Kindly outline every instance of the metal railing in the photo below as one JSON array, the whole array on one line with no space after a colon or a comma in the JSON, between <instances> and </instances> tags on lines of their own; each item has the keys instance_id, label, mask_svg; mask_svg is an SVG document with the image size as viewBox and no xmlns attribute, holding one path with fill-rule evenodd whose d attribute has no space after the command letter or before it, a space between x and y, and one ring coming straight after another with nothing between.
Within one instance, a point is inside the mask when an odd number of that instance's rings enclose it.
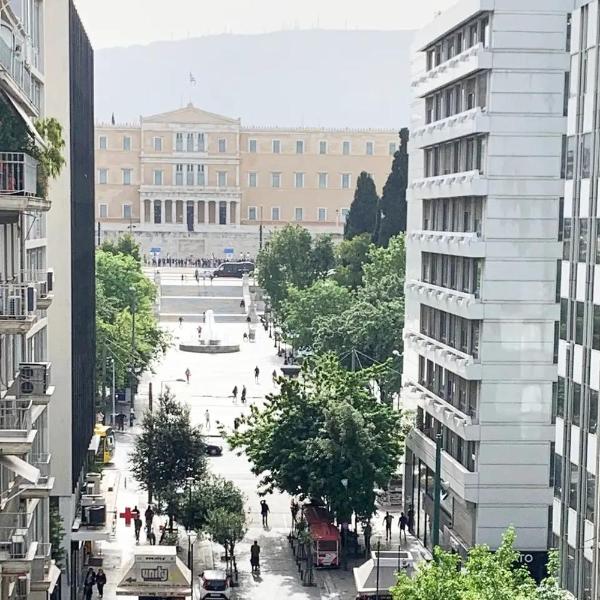
<instances>
[{"instance_id":1,"label":"metal railing","mask_svg":"<svg viewBox=\"0 0 600 600\"><path fill-rule=\"evenodd\" d=\"M37 175L38 161L24 152L0 152L0 194L6 194L26 196L35 196L37 191Z\"/></svg>"},{"instance_id":2,"label":"metal railing","mask_svg":"<svg viewBox=\"0 0 600 600\"><path fill-rule=\"evenodd\" d=\"M16 54L14 50L4 39L0 38L0 68L8 72L15 82L23 91L30 101L39 109L40 105L40 95L32 78L31 72L25 67L21 57ZM37 63L40 60L35 59Z\"/></svg>"},{"instance_id":3,"label":"metal railing","mask_svg":"<svg viewBox=\"0 0 600 600\"><path fill-rule=\"evenodd\" d=\"M51 560L52 544L48 543L38 543L35 556L32 564L31 577L32 581L37 582L45 581L44 580L49 572L51 564Z\"/></svg>"},{"instance_id":4,"label":"metal railing","mask_svg":"<svg viewBox=\"0 0 600 600\"><path fill-rule=\"evenodd\" d=\"M31 462L35 467L39 469L40 475L39 483L46 483L50 475L51 453L42 453L40 454L35 454L31 455Z\"/></svg>"},{"instance_id":5,"label":"metal railing","mask_svg":"<svg viewBox=\"0 0 600 600\"><path fill-rule=\"evenodd\" d=\"M29 284L5 283L0 283L0 321L13 320L23 320L30 316L34 311L35 307L34 292L36 287Z\"/></svg>"},{"instance_id":6,"label":"metal railing","mask_svg":"<svg viewBox=\"0 0 600 600\"><path fill-rule=\"evenodd\" d=\"M26 558L32 542L32 534L30 524L32 521L32 513L24 512L13 513L9 512L0 512L0 560L17 560Z\"/></svg>"},{"instance_id":7,"label":"metal railing","mask_svg":"<svg viewBox=\"0 0 600 600\"><path fill-rule=\"evenodd\" d=\"M36 289L38 297L43 298L47 297L49 292L49 273L48 269L28 269L20 271L21 279L25 285L32 286Z\"/></svg>"},{"instance_id":8,"label":"metal railing","mask_svg":"<svg viewBox=\"0 0 600 600\"><path fill-rule=\"evenodd\" d=\"M4 398L0 400L0 431L16 431L27 432L31 431L32 425L32 401L27 399ZM3 515L0 512L0 517Z\"/></svg>"}]
</instances>

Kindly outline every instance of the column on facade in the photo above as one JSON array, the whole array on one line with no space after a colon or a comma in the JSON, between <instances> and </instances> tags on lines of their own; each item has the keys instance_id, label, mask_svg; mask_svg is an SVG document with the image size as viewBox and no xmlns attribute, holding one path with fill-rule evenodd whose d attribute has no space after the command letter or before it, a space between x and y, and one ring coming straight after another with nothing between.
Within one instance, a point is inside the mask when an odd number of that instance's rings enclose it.
<instances>
[{"instance_id":1,"label":"column on facade","mask_svg":"<svg viewBox=\"0 0 600 600\"><path fill-rule=\"evenodd\" d=\"M197 221L197 201L193 199L192 204L192 229L195 229ZM187 220L187 205L186 207L186 222Z\"/></svg>"},{"instance_id":2,"label":"column on facade","mask_svg":"<svg viewBox=\"0 0 600 600\"><path fill-rule=\"evenodd\" d=\"M210 201L206 200L204 202L204 224L207 225L209 224L209 202Z\"/></svg>"}]
</instances>

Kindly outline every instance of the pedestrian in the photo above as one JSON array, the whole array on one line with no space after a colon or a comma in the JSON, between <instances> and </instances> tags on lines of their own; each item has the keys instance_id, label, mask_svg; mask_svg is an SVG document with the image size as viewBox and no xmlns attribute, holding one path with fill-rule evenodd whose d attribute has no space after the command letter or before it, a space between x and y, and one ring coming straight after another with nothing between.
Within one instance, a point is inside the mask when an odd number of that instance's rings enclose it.
<instances>
[{"instance_id":1,"label":"pedestrian","mask_svg":"<svg viewBox=\"0 0 600 600\"><path fill-rule=\"evenodd\" d=\"M408 522L407 516L402 511L398 522L400 531L399 534L399 541L402 541L402 536L404 533L404 541L407 542L406 529Z\"/></svg>"},{"instance_id":2,"label":"pedestrian","mask_svg":"<svg viewBox=\"0 0 600 600\"><path fill-rule=\"evenodd\" d=\"M272 377L274 384L277 380L277 373L275 369L274 369L272 373Z\"/></svg>"},{"instance_id":3,"label":"pedestrian","mask_svg":"<svg viewBox=\"0 0 600 600\"><path fill-rule=\"evenodd\" d=\"M183 321L183 317L179 317L178 320L180 329L182 327Z\"/></svg>"},{"instance_id":4,"label":"pedestrian","mask_svg":"<svg viewBox=\"0 0 600 600\"><path fill-rule=\"evenodd\" d=\"M235 385L232 391L232 394L234 402L238 401L237 400L238 389L237 385Z\"/></svg>"},{"instance_id":5,"label":"pedestrian","mask_svg":"<svg viewBox=\"0 0 600 600\"><path fill-rule=\"evenodd\" d=\"M383 521L385 525L386 535L386 541L390 541L392 536L392 532L393 516L388 512L387 511Z\"/></svg>"},{"instance_id":6,"label":"pedestrian","mask_svg":"<svg viewBox=\"0 0 600 600\"><path fill-rule=\"evenodd\" d=\"M292 518L292 520L295 524L297 517L297 515L299 511L299 505L294 498L292 498L290 506L290 510Z\"/></svg>"},{"instance_id":7,"label":"pedestrian","mask_svg":"<svg viewBox=\"0 0 600 600\"><path fill-rule=\"evenodd\" d=\"M206 409L205 414L205 426L208 432L211 428L210 415L210 414L208 409Z\"/></svg>"},{"instance_id":8,"label":"pedestrian","mask_svg":"<svg viewBox=\"0 0 600 600\"><path fill-rule=\"evenodd\" d=\"M197 268L194 273L194 276L197 283L199 283L199 272Z\"/></svg>"},{"instance_id":9,"label":"pedestrian","mask_svg":"<svg viewBox=\"0 0 600 600\"><path fill-rule=\"evenodd\" d=\"M130 407L129 422L129 426L132 427L136 418L135 414L134 409L133 407Z\"/></svg>"},{"instance_id":10,"label":"pedestrian","mask_svg":"<svg viewBox=\"0 0 600 600\"><path fill-rule=\"evenodd\" d=\"M246 342L248 341L248 334L245 332L244 331L243 337L243 341Z\"/></svg>"},{"instance_id":11,"label":"pedestrian","mask_svg":"<svg viewBox=\"0 0 600 600\"><path fill-rule=\"evenodd\" d=\"M149 530L151 528L154 516L154 512L151 506L152 505L149 505L144 513L146 525L146 529Z\"/></svg>"},{"instance_id":12,"label":"pedestrian","mask_svg":"<svg viewBox=\"0 0 600 600\"><path fill-rule=\"evenodd\" d=\"M245 300L242 298L240 302L240 308L241 308L243 312L245 308Z\"/></svg>"},{"instance_id":13,"label":"pedestrian","mask_svg":"<svg viewBox=\"0 0 600 600\"><path fill-rule=\"evenodd\" d=\"M365 544L365 557L368 558L371 552L371 542L372 528L369 520L363 527L363 532Z\"/></svg>"},{"instance_id":14,"label":"pedestrian","mask_svg":"<svg viewBox=\"0 0 600 600\"><path fill-rule=\"evenodd\" d=\"M258 366L255 366L254 372L255 382L256 383L258 384L259 382L259 375L260 371Z\"/></svg>"},{"instance_id":15,"label":"pedestrian","mask_svg":"<svg viewBox=\"0 0 600 600\"><path fill-rule=\"evenodd\" d=\"M412 504L410 504L407 513L407 519L408 531L412 534L414 535L414 508Z\"/></svg>"},{"instance_id":16,"label":"pedestrian","mask_svg":"<svg viewBox=\"0 0 600 600\"><path fill-rule=\"evenodd\" d=\"M100 567L96 576L96 584L98 592L100 598L103 598L103 590L107 580L106 575L101 567Z\"/></svg>"},{"instance_id":17,"label":"pedestrian","mask_svg":"<svg viewBox=\"0 0 600 600\"><path fill-rule=\"evenodd\" d=\"M239 427L240 421L239 417L237 417L234 419L233 426L235 431L237 431Z\"/></svg>"},{"instance_id":18,"label":"pedestrian","mask_svg":"<svg viewBox=\"0 0 600 600\"><path fill-rule=\"evenodd\" d=\"M153 528L150 528L148 533L147 536L148 541L150 544L151 545L156 545L156 536Z\"/></svg>"},{"instance_id":19,"label":"pedestrian","mask_svg":"<svg viewBox=\"0 0 600 600\"><path fill-rule=\"evenodd\" d=\"M117 416L118 431L124 431L124 428L125 414L121 412Z\"/></svg>"},{"instance_id":20,"label":"pedestrian","mask_svg":"<svg viewBox=\"0 0 600 600\"><path fill-rule=\"evenodd\" d=\"M200 325L199 324L197 328L198 340L200 341L202 333L202 326Z\"/></svg>"},{"instance_id":21,"label":"pedestrian","mask_svg":"<svg viewBox=\"0 0 600 600\"><path fill-rule=\"evenodd\" d=\"M255 539L255 541L251 547L251 558L250 560L252 573L258 573L260 570L260 547Z\"/></svg>"},{"instance_id":22,"label":"pedestrian","mask_svg":"<svg viewBox=\"0 0 600 600\"><path fill-rule=\"evenodd\" d=\"M93 593L93 589L96 582L96 575L93 569L89 568L86 574L84 582L84 594L85 600L91 600Z\"/></svg>"},{"instance_id":23,"label":"pedestrian","mask_svg":"<svg viewBox=\"0 0 600 600\"><path fill-rule=\"evenodd\" d=\"M268 526L268 514L270 511L269 507L265 500L263 499L260 503L261 509L262 523L263 527L267 528Z\"/></svg>"},{"instance_id":24,"label":"pedestrian","mask_svg":"<svg viewBox=\"0 0 600 600\"><path fill-rule=\"evenodd\" d=\"M187 383L188 385L190 382L191 372L189 368L186 368L185 375Z\"/></svg>"},{"instance_id":25,"label":"pedestrian","mask_svg":"<svg viewBox=\"0 0 600 600\"><path fill-rule=\"evenodd\" d=\"M241 392L241 403L242 405L246 403L246 397L247 393L246 386L244 385Z\"/></svg>"},{"instance_id":26,"label":"pedestrian","mask_svg":"<svg viewBox=\"0 0 600 600\"><path fill-rule=\"evenodd\" d=\"M135 539L137 544L138 543L139 544L140 533L142 528L142 521L138 516L134 521Z\"/></svg>"},{"instance_id":27,"label":"pedestrian","mask_svg":"<svg viewBox=\"0 0 600 600\"><path fill-rule=\"evenodd\" d=\"M132 519L134 520L140 517L140 512L136 504L133 509L131 511Z\"/></svg>"},{"instance_id":28,"label":"pedestrian","mask_svg":"<svg viewBox=\"0 0 600 600\"><path fill-rule=\"evenodd\" d=\"M211 273L210 276L210 281L211 285L213 284L214 274L215 273Z\"/></svg>"}]
</instances>

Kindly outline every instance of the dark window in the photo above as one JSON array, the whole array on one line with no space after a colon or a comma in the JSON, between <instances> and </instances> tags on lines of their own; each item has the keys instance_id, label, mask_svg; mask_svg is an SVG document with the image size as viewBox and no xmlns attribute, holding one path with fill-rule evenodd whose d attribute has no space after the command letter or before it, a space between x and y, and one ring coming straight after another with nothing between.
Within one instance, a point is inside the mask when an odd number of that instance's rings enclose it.
<instances>
[{"instance_id":1,"label":"dark window","mask_svg":"<svg viewBox=\"0 0 600 600\"><path fill-rule=\"evenodd\" d=\"M559 376L557 381L556 402L556 416L564 418L564 412L565 390L565 379Z\"/></svg>"},{"instance_id":2,"label":"dark window","mask_svg":"<svg viewBox=\"0 0 600 600\"><path fill-rule=\"evenodd\" d=\"M559 322L555 322L554 333L553 359L553 363L556 364L558 363L559 343L559 329L560 325Z\"/></svg>"},{"instance_id":3,"label":"dark window","mask_svg":"<svg viewBox=\"0 0 600 600\"><path fill-rule=\"evenodd\" d=\"M576 302L576 313L575 344L583 344L583 331L584 309L584 302Z\"/></svg>"},{"instance_id":4,"label":"dark window","mask_svg":"<svg viewBox=\"0 0 600 600\"><path fill-rule=\"evenodd\" d=\"M564 298L560 298L560 305L561 306L560 313L560 339L567 340L567 325L568 303L568 299Z\"/></svg>"},{"instance_id":5,"label":"dark window","mask_svg":"<svg viewBox=\"0 0 600 600\"><path fill-rule=\"evenodd\" d=\"M565 178L572 181L574 173L574 165L575 143L575 136L571 136L567 138L566 162L565 171Z\"/></svg>"},{"instance_id":6,"label":"dark window","mask_svg":"<svg viewBox=\"0 0 600 600\"><path fill-rule=\"evenodd\" d=\"M587 249L589 236L588 233L588 223L587 219L580 219L579 224L579 250L578 254L580 262L585 262L587 257Z\"/></svg>"},{"instance_id":7,"label":"dark window","mask_svg":"<svg viewBox=\"0 0 600 600\"><path fill-rule=\"evenodd\" d=\"M571 27L572 19L572 15L569 13L567 16L566 37L566 51L569 52L571 47L571 35L572 25Z\"/></svg>"},{"instance_id":8,"label":"dark window","mask_svg":"<svg viewBox=\"0 0 600 600\"><path fill-rule=\"evenodd\" d=\"M562 138L561 151L561 179L565 179L566 173L566 168L567 146L567 136L563 134Z\"/></svg>"},{"instance_id":9,"label":"dark window","mask_svg":"<svg viewBox=\"0 0 600 600\"><path fill-rule=\"evenodd\" d=\"M558 454L554 455L553 467L554 471L553 477L554 497L560 498L562 494L562 457Z\"/></svg>"},{"instance_id":10,"label":"dark window","mask_svg":"<svg viewBox=\"0 0 600 600\"><path fill-rule=\"evenodd\" d=\"M569 499L569 505L571 509L577 510L577 493L579 481L579 469L577 465L570 463L570 476Z\"/></svg>"},{"instance_id":11,"label":"dark window","mask_svg":"<svg viewBox=\"0 0 600 600\"><path fill-rule=\"evenodd\" d=\"M581 409L581 402L582 388L581 384L573 383L572 404L572 423L578 426L580 425Z\"/></svg>"},{"instance_id":12,"label":"dark window","mask_svg":"<svg viewBox=\"0 0 600 600\"><path fill-rule=\"evenodd\" d=\"M569 91L570 87L570 73L568 70L564 75L564 80L563 103L563 116L567 116L568 112ZM564 179L564 174L563 177Z\"/></svg>"},{"instance_id":13,"label":"dark window","mask_svg":"<svg viewBox=\"0 0 600 600\"><path fill-rule=\"evenodd\" d=\"M596 305L593 305L593 334L592 345L593 349L600 350L600 306Z\"/></svg>"},{"instance_id":14,"label":"dark window","mask_svg":"<svg viewBox=\"0 0 600 600\"><path fill-rule=\"evenodd\" d=\"M570 244L572 233L572 218L565 218L563 225L563 260L569 260L570 254Z\"/></svg>"},{"instance_id":15,"label":"dark window","mask_svg":"<svg viewBox=\"0 0 600 600\"><path fill-rule=\"evenodd\" d=\"M582 164L582 172L581 174L582 178L589 178L591 173L591 165L592 143L592 133L588 133L582 136L582 156L581 160ZM588 80L587 79L584 74L584 80Z\"/></svg>"},{"instance_id":16,"label":"dark window","mask_svg":"<svg viewBox=\"0 0 600 600\"><path fill-rule=\"evenodd\" d=\"M598 391L590 389L589 400L589 412L588 429L590 433L594 434L597 432L598 414Z\"/></svg>"},{"instance_id":17,"label":"dark window","mask_svg":"<svg viewBox=\"0 0 600 600\"><path fill-rule=\"evenodd\" d=\"M586 470L586 503L585 514L587 520L594 522L595 504L595 476Z\"/></svg>"}]
</instances>

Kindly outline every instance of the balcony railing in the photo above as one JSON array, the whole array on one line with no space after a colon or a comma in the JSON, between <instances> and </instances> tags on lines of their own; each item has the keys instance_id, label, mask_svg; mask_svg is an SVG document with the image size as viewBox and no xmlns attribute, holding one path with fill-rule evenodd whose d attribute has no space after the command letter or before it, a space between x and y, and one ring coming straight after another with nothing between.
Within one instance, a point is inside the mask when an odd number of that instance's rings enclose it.
<instances>
[{"instance_id":1,"label":"balcony railing","mask_svg":"<svg viewBox=\"0 0 600 600\"><path fill-rule=\"evenodd\" d=\"M14 431L15 432L27 432L31 431L32 425L32 401L27 399L4 398L0 400L0 432Z\"/></svg>"},{"instance_id":2,"label":"balcony railing","mask_svg":"<svg viewBox=\"0 0 600 600\"><path fill-rule=\"evenodd\" d=\"M0 152L0 195L6 195L35 196L37 191L37 174L38 162L26 153L4 152Z\"/></svg>"},{"instance_id":3,"label":"balcony railing","mask_svg":"<svg viewBox=\"0 0 600 600\"><path fill-rule=\"evenodd\" d=\"M22 560L27 558L32 541L33 542L31 529L30 525L33 517L32 513L24 512L0 512L0 560Z\"/></svg>"},{"instance_id":4,"label":"balcony railing","mask_svg":"<svg viewBox=\"0 0 600 600\"><path fill-rule=\"evenodd\" d=\"M36 290L34 285L27 284L0 283L0 321L13 320L24 320L33 315L36 308Z\"/></svg>"},{"instance_id":5,"label":"balcony railing","mask_svg":"<svg viewBox=\"0 0 600 600\"><path fill-rule=\"evenodd\" d=\"M25 67L21 57L17 55L12 47L7 44L5 40L0 37L0 70L5 70L23 91L27 97L38 110L40 106L40 96L38 87L32 80L31 72ZM35 62L40 61L34 58Z\"/></svg>"},{"instance_id":6,"label":"balcony railing","mask_svg":"<svg viewBox=\"0 0 600 600\"><path fill-rule=\"evenodd\" d=\"M40 454L33 454L31 457L31 461L34 466L40 471L40 477L38 483L42 484L46 484L50 475L51 453L42 453Z\"/></svg>"},{"instance_id":7,"label":"balcony railing","mask_svg":"<svg viewBox=\"0 0 600 600\"><path fill-rule=\"evenodd\" d=\"M52 545L49 543L38 543L35 556L33 562L31 573L31 578L32 582L41 582L45 580L48 575L51 565L51 559Z\"/></svg>"},{"instance_id":8,"label":"balcony railing","mask_svg":"<svg viewBox=\"0 0 600 600\"><path fill-rule=\"evenodd\" d=\"M47 269L26 269L28 270L21 271L22 281L29 286L33 286L36 290L38 299L45 298L52 292L53 284L53 273Z\"/></svg>"}]
</instances>

